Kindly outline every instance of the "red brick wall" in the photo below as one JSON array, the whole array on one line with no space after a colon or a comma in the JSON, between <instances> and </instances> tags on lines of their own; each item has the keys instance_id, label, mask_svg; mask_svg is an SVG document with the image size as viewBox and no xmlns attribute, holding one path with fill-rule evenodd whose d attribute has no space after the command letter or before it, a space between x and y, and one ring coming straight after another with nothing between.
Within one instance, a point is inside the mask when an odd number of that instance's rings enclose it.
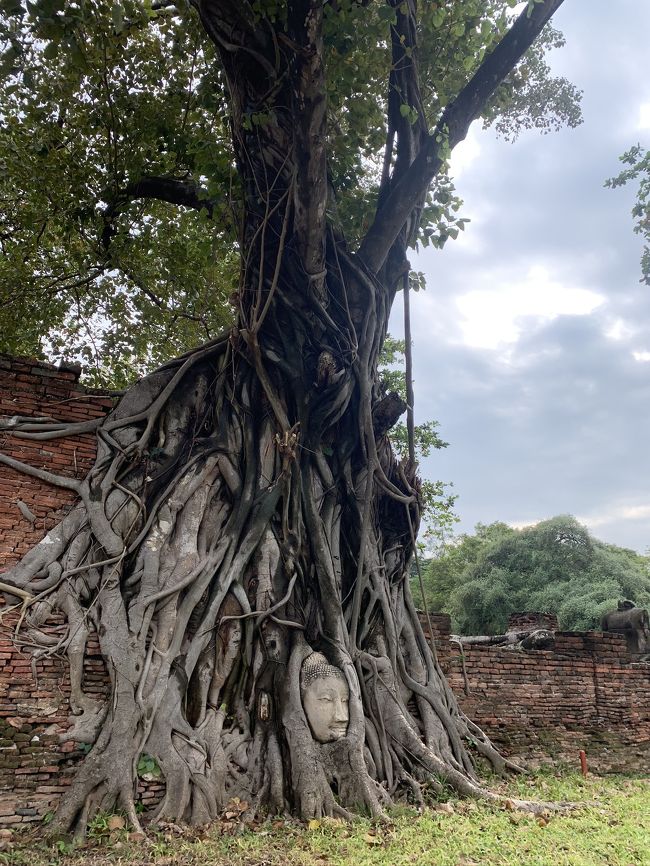
<instances>
[{"instance_id":1,"label":"red brick wall","mask_svg":"<svg viewBox=\"0 0 650 866\"><path fill-rule=\"evenodd\" d=\"M444 640L438 642L439 659L462 708L506 754L543 757L551 755L575 762L578 751L583 748L594 760L594 765L604 770L643 769L650 772L650 664L640 662L628 653L624 635L596 632L557 632L553 650L526 651L501 645L467 645L463 647L467 692L460 647Z\"/></svg>"},{"instance_id":2,"label":"red brick wall","mask_svg":"<svg viewBox=\"0 0 650 866\"><path fill-rule=\"evenodd\" d=\"M579 749L585 749L603 769L625 769L627 764L650 771L650 665L629 654L624 635L598 632L556 632L553 650L524 651L511 646L482 644L464 645L462 653L458 644L449 642L448 614L431 614L440 664L465 713L481 726L490 737L507 755L559 755L574 760ZM539 626L542 614L516 613L509 618L518 630Z\"/></svg>"},{"instance_id":3,"label":"red brick wall","mask_svg":"<svg viewBox=\"0 0 650 866\"><path fill-rule=\"evenodd\" d=\"M60 369L44 363L0 354L0 417L25 416L49 417L57 421L84 421L104 416L113 406L114 400L84 388L78 381L79 373L71 369ZM26 552L54 526L75 500L74 494L32 478L0 463L0 572ZM37 442L21 439L0 430L0 452L33 466L59 474L80 478L86 475L94 460L96 444L93 434ZM33 523L19 510L18 500L22 501L36 519Z\"/></svg>"},{"instance_id":4,"label":"red brick wall","mask_svg":"<svg viewBox=\"0 0 650 866\"><path fill-rule=\"evenodd\" d=\"M40 660L32 666L32 657L15 644L12 626L17 621L15 616L0 623L0 826L34 821L53 808L69 778L71 767L81 754L72 743L59 744L58 735L68 724L68 679L63 660L57 657ZM48 417L56 421L78 422L106 416L114 404L114 399L84 388L79 382L79 370L63 369L27 358L15 358L0 353L0 416L4 418L17 416ZM0 463L0 574L46 534L64 515L76 500L74 494L25 475ZM60 475L83 478L93 464L96 448L94 433L37 442L22 439L0 430L0 452L28 464ZM96 647L91 645L84 686L91 693L105 688L103 664ZM17 501L22 502L33 516L33 521L21 512Z\"/></svg>"},{"instance_id":5,"label":"red brick wall","mask_svg":"<svg viewBox=\"0 0 650 866\"><path fill-rule=\"evenodd\" d=\"M12 626L18 618L13 615L0 632L0 658L3 664L0 679L0 824L14 825L37 820L54 809L61 793L69 782L72 768L83 753L71 742L59 744L59 734L68 727L69 704L69 682L63 658L55 657L40 660L32 666L31 656L14 645ZM105 671L95 642L89 642L89 655L83 686L88 693L105 693Z\"/></svg>"},{"instance_id":6,"label":"red brick wall","mask_svg":"<svg viewBox=\"0 0 650 866\"><path fill-rule=\"evenodd\" d=\"M69 679L65 661L57 656L36 661L14 644L12 627L16 624L19 615L13 614L0 631L0 829L41 820L43 816L55 809L61 794L72 779L75 767L84 755L84 748L73 742L59 743L59 735L69 727ZM87 643L83 687L87 696L101 699L106 697L108 678L96 636L91 634ZM159 782L139 784L139 797L145 806L155 804L161 795L163 787ZM53 618L51 628L56 627L57 621Z\"/></svg>"},{"instance_id":7,"label":"red brick wall","mask_svg":"<svg viewBox=\"0 0 650 866\"><path fill-rule=\"evenodd\" d=\"M537 629L547 629L553 631L558 631L558 625L557 615L541 612L516 612L509 615L508 626L507 630L516 632L527 631L531 631Z\"/></svg>"}]
</instances>

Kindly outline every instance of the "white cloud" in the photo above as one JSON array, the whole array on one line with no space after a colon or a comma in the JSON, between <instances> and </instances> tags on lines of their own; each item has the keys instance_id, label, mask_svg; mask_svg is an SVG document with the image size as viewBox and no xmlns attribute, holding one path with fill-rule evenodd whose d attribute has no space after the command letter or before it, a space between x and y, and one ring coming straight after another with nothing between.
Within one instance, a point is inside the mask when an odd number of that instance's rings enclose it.
<instances>
[{"instance_id":1,"label":"white cloud","mask_svg":"<svg viewBox=\"0 0 650 866\"><path fill-rule=\"evenodd\" d=\"M477 348L497 349L517 342L526 325L526 319L533 320L534 324L551 321L561 315L588 315L606 301L603 296L589 289L567 286L551 278L547 270L541 265L531 267L526 277L491 288L473 290L461 296L456 303L462 317L461 326L463 344Z\"/></svg>"},{"instance_id":2,"label":"white cloud","mask_svg":"<svg viewBox=\"0 0 650 866\"><path fill-rule=\"evenodd\" d=\"M618 317L605 332L605 336L609 339L617 341L621 341L627 339L631 336L631 330L624 320Z\"/></svg>"},{"instance_id":3,"label":"white cloud","mask_svg":"<svg viewBox=\"0 0 650 866\"><path fill-rule=\"evenodd\" d=\"M633 505L618 505L604 511L598 512L583 516L576 516L576 519L585 524L591 529L619 521L630 521L647 520L650 516L650 504L645 503Z\"/></svg>"},{"instance_id":4,"label":"white cloud","mask_svg":"<svg viewBox=\"0 0 650 866\"><path fill-rule=\"evenodd\" d=\"M650 362L650 351L635 351L632 353L635 360L639 362Z\"/></svg>"},{"instance_id":5,"label":"white cloud","mask_svg":"<svg viewBox=\"0 0 650 866\"><path fill-rule=\"evenodd\" d=\"M639 117L637 127L639 130L643 130L650 129L650 102L645 102L640 105L639 110Z\"/></svg>"},{"instance_id":6,"label":"white cloud","mask_svg":"<svg viewBox=\"0 0 650 866\"><path fill-rule=\"evenodd\" d=\"M467 137L454 148L450 160L450 175L456 182L463 174L480 156L482 149L481 145L479 141L480 123L473 123L470 127Z\"/></svg>"},{"instance_id":7,"label":"white cloud","mask_svg":"<svg viewBox=\"0 0 650 866\"><path fill-rule=\"evenodd\" d=\"M508 521L508 525L514 529L519 530L525 529L534 526L543 520L549 518L540 518L538 519L529 520L521 521Z\"/></svg>"}]
</instances>

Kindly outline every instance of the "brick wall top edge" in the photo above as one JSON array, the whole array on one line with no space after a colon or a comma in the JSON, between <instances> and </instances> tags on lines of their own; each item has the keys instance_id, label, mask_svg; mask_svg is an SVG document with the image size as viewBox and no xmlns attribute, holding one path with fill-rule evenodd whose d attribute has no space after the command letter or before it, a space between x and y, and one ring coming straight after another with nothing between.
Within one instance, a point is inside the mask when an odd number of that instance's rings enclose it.
<instances>
[{"instance_id":1,"label":"brick wall top edge","mask_svg":"<svg viewBox=\"0 0 650 866\"><path fill-rule=\"evenodd\" d=\"M558 629L558 620L556 615L547 612L537 611L522 611L510 613L508 621L508 631L531 631L540 628L549 629L555 631Z\"/></svg>"},{"instance_id":2,"label":"brick wall top edge","mask_svg":"<svg viewBox=\"0 0 650 866\"><path fill-rule=\"evenodd\" d=\"M31 356L15 356L5 353L0 353L0 363L4 369L26 368L37 376L40 370L46 375L54 373L57 374L73 374L75 379L78 379L81 369L72 364L68 365L64 363L60 365L56 365Z\"/></svg>"},{"instance_id":3,"label":"brick wall top edge","mask_svg":"<svg viewBox=\"0 0 650 866\"><path fill-rule=\"evenodd\" d=\"M6 353L0 353L0 371L4 371L3 380L0 387L0 400L8 404L10 415L13 411L13 404L22 408L21 414L42 414L38 405L32 406L29 412L29 402L39 404L44 410L60 404L67 404L68 412L85 411L83 406L90 405L107 410L114 408L123 392L104 388L88 387L78 381L82 371L80 366L72 364L68 366L64 363L58 366L29 356L13 356ZM2 414L7 414L7 408L3 408Z\"/></svg>"}]
</instances>

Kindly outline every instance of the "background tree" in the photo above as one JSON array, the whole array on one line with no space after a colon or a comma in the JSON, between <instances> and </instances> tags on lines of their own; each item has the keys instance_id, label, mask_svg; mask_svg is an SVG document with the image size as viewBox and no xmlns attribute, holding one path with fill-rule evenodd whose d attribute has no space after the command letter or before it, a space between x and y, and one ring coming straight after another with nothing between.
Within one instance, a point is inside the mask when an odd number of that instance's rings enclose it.
<instances>
[{"instance_id":1,"label":"background tree","mask_svg":"<svg viewBox=\"0 0 650 866\"><path fill-rule=\"evenodd\" d=\"M561 629L584 630L599 627L603 613L616 608L619 599L632 599L640 606L650 605L650 561L636 552L599 541L571 516L563 515L518 531L502 523L476 527L476 535L463 535L456 544L449 545L428 566L426 581L431 609L448 611L453 617L454 627L464 634L499 634L505 632L510 612L526 610L535 610L557 614Z\"/></svg>"},{"instance_id":2,"label":"background tree","mask_svg":"<svg viewBox=\"0 0 650 866\"><path fill-rule=\"evenodd\" d=\"M632 211L632 215L635 221L634 231L642 237L644 243L641 262L642 280L650 286L650 151L637 144L620 157L620 161L626 166L617 176L608 180L606 186L616 188L631 182L638 182L637 200Z\"/></svg>"},{"instance_id":3,"label":"background tree","mask_svg":"<svg viewBox=\"0 0 650 866\"><path fill-rule=\"evenodd\" d=\"M235 794L248 804L248 813L289 809L306 818L364 808L377 815L397 795L421 801L423 783L439 791L442 781L469 795L496 798L477 783L467 743L503 770L505 763L484 735L460 711L424 638L406 578L420 513L420 489L412 461L397 461L387 437L398 407L380 389L377 370L392 301L408 275L407 247L422 233L441 242L453 217L429 186L475 118L510 110L512 123L548 124L536 108L524 115L514 92L538 93L539 55L525 54L561 1L531 2L513 19L507 2L397 3L195 0L194 8L40 0L27 8L11 4L5 56L16 106L9 122L35 172L41 155L58 177L57 156L72 170L84 160L84 146L70 163L64 155L78 145L67 111L83 114L96 149L94 186L80 188L77 222L71 195L62 194L63 222L41 209L24 241L36 262L21 299L40 298L65 325L67 297L110 323L111 308L94 304L95 276L80 289L90 267L111 298L120 296L126 274L125 304L144 303L159 268L178 275L172 256L138 255L141 236L162 250L174 232L160 201L192 209L189 244L200 219L224 213L218 228L197 229L199 242L212 230L217 251L232 236L239 259L234 328L138 380L99 429L97 463L84 482L41 475L77 491L81 503L2 580L5 592L22 604L30 639L43 653L67 651L74 725L66 736L92 746L56 813L55 829L83 828L93 810L121 805L136 828L135 775L142 754L158 763L167 786L157 816L205 823ZM302 707L300 667L314 649L344 673L350 693L348 734L333 744L314 741ZM83 658L89 628L95 628L111 679L109 699L98 704L83 692ZM159 288L164 316L183 306L196 289L187 270ZM40 99L47 82L29 73L48 53L69 75L50 100ZM14 205L3 242L19 265L12 229L31 202L5 187L4 198ZM41 110L52 135L32 154L22 123ZM18 436L49 438L80 429L19 424ZM55 645L41 627L54 608L67 616ZM64 250L77 244L79 266L71 273ZM147 332L147 324L136 310L129 326ZM166 63L179 51L181 76ZM142 138L130 131L147 117Z\"/></svg>"},{"instance_id":4,"label":"background tree","mask_svg":"<svg viewBox=\"0 0 650 866\"><path fill-rule=\"evenodd\" d=\"M459 587L467 570L476 563L481 553L490 543L514 532L506 523L496 522L488 525L477 523L474 534L466 533L445 538L437 547L433 556L427 559L424 568L424 578L427 606L432 611L452 612L450 605L452 593ZM454 608L454 627L457 628L456 616ZM414 589L414 596L419 599L419 592Z\"/></svg>"}]
</instances>

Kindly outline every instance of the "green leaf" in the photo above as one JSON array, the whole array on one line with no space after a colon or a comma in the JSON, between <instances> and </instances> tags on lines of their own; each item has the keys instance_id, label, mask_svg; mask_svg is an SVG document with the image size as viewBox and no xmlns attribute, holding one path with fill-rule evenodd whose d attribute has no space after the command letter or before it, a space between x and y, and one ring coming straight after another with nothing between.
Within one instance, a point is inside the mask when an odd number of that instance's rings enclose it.
<instances>
[{"instance_id":1,"label":"green leaf","mask_svg":"<svg viewBox=\"0 0 650 866\"><path fill-rule=\"evenodd\" d=\"M50 41L43 51L43 58L47 60L52 60L58 57L59 51L59 44L55 41Z\"/></svg>"},{"instance_id":2,"label":"green leaf","mask_svg":"<svg viewBox=\"0 0 650 866\"><path fill-rule=\"evenodd\" d=\"M111 10L111 17L114 29L115 32L119 34L123 31L124 25L124 9L121 3L114 3Z\"/></svg>"},{"instance_id":3,"label":"green leaf","mask_svg":"<svg viewBox=\"0 0 650 866\"><path fill-rule=\"evenodd\" d=\"M22 16L26 13L26 9L19 0L0 0L0 11L4 12L8 16Z\"/></svg>"}]
</instances>

